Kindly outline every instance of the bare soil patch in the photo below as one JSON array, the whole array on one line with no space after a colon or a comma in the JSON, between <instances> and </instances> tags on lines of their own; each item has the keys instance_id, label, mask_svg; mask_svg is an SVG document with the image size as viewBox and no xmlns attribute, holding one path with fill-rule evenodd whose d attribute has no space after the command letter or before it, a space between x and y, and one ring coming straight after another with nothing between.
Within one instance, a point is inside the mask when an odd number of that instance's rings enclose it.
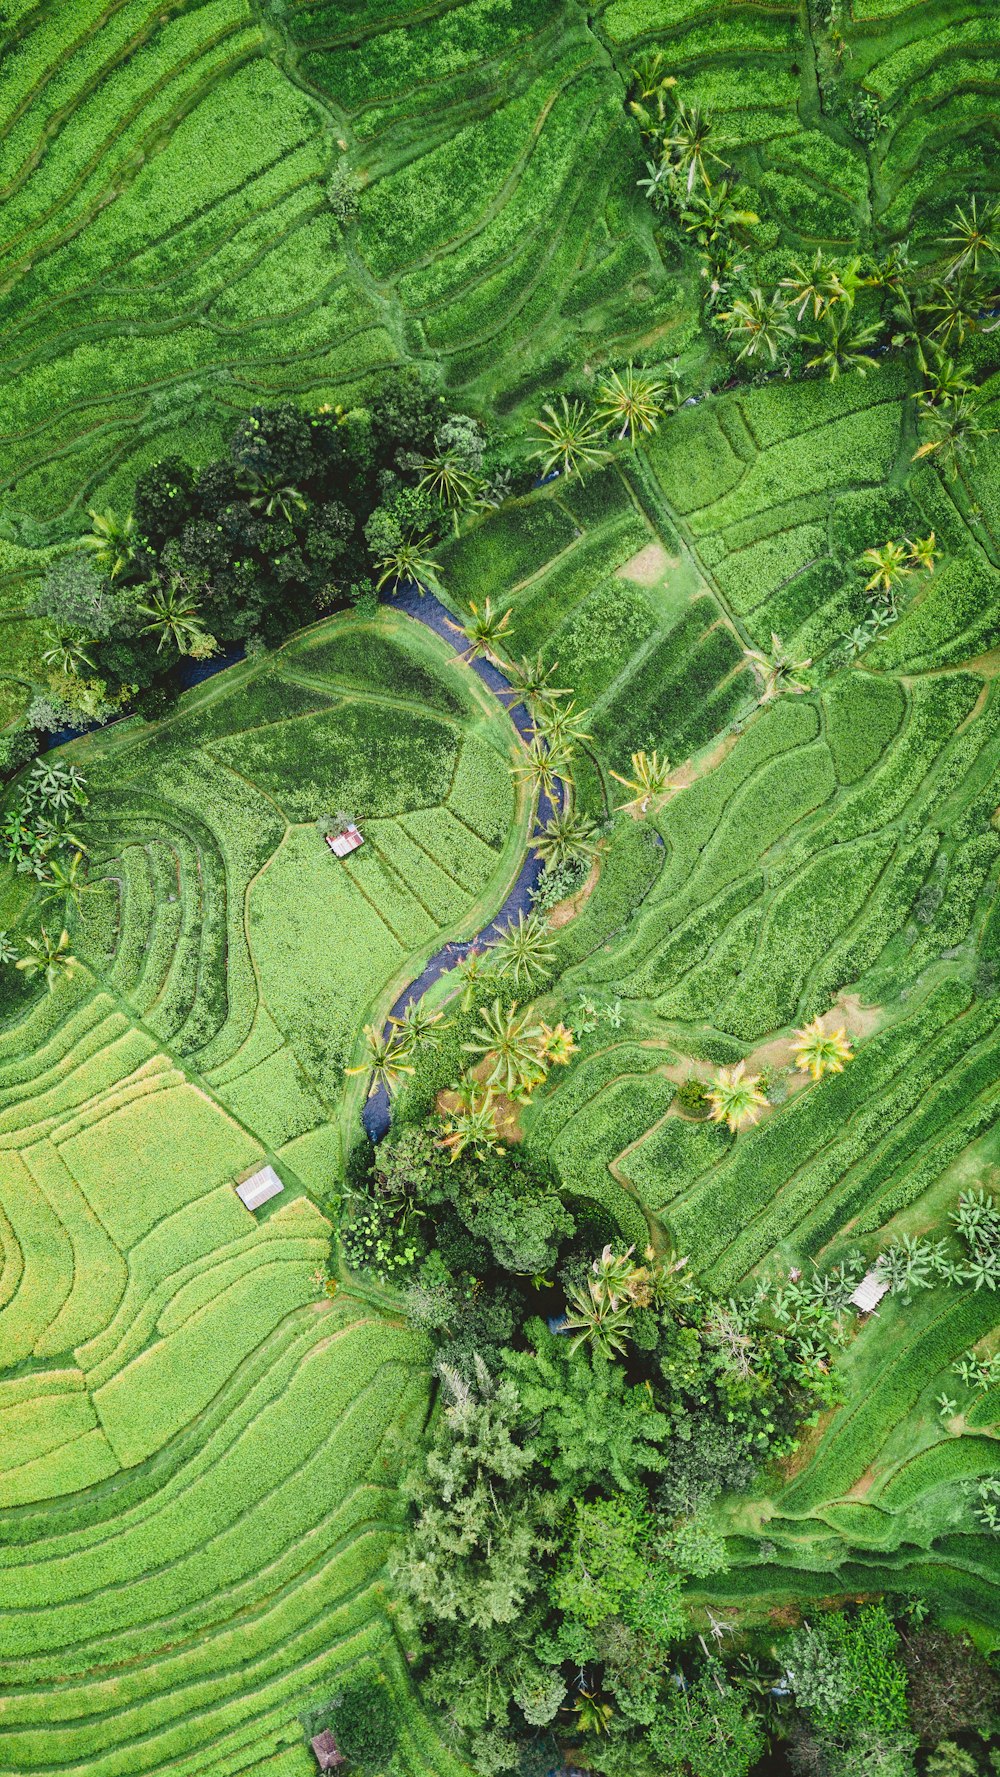
<instances>
[{"instance_id":1,"label":"bare soil patch","mask_svg":"<svg viewBox=\"0 0 1000 1777\"><path fill-rule=\"evenodd\" d=\"M668 569L679 565L679 558L670 556L661 543L652 542L643 548L616 570L617 577L624 578L646 587L652 587L660 580Z\"/></svg>"}]
</instances>

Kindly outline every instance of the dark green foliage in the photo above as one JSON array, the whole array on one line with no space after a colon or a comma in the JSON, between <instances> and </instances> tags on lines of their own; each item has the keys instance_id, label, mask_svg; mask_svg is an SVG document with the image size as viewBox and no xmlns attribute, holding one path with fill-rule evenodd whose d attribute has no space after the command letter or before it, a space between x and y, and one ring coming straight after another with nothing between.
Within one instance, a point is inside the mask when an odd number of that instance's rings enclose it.
<instances>
[{"instance_id":1,"label":"dark green foliage","mask_svg":"<svg viewBox=\"0 0 1000 1777\"><path fill-rule=\"evenodd\" d=\"M315 1705L300 1717L306 1738L310 1739L327 1730L332 1730L342 1754L365 1772L365 1777L383 1777L390 1770L399 1740L401 1723L398 1705L384 1674L362 1672L347 1681L327 1702Z\"/></svg>"}]
</instances>

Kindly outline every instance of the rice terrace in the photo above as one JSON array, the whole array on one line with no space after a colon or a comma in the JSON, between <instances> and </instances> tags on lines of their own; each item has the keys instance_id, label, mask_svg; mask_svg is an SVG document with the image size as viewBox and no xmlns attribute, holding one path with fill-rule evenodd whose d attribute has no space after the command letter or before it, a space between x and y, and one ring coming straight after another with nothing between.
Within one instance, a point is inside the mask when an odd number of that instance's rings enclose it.
<instances>
[{"instance_id":1,"label":"rice terrace","mask_svg":"<svg viewBox=\"0 0 1000 1777\"><path fill-rule=\"evenodd\" d=\"M1000 1771L1000 0L1 0L0 51L0 1777L828 1777L987 1777Z\"/></svg>"}]
</instances>

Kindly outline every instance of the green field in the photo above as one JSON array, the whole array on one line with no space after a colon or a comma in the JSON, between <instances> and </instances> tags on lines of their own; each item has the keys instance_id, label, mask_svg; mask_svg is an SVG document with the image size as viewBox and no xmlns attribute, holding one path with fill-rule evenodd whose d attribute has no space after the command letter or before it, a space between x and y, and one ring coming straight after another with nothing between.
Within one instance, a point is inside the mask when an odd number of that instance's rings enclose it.
<instances>
[{"instance_id":1,"label":"green field","mask_svg":"<svg viewBox=\"0 0 1000 1777\"><path fill-rule=\"evenodd\" d=\"M251 408L289 400L308 414L363 410L412 372L448 414L475 416L500 479L431 538L428 578L459 626L490 604L510 614L501 657L537 656L587 713L572 799L599 831L598 863L534 989L503 992L576 1031L579 1048L515 1109L519 1154L587 1230L685 1257L706 1290L742 1300L909 1236L946 1239L959 1192L1000 1184L1000 292L1000 213L977 311L929 356L879 271L902 243L925 270L962 203L996 203L1000 9L969 0L247 0L12 0L0 9L0 445L0 735L45 691L53 635L32 601L94 507L129 512L138 475L167 456L212 463ZM337 578L307 627L195 686L153 721L132 713L59 749L86 776L86 889L67 917L79 971L48 994L0 963L0 1777L64 1771L82 1777L309 1777L301 1717L357 1671L385 1674L403 1725L393 1777L459 1777L464 1741L413 1680L417 1633L396 1612L386 1568L411 1524L401 1484L434 1421L440 1329L373 1272L349 1267L335 1235L364 1161L365 1038L439 950L488 928L525 862L533 812L505 707L433 629ZM955 1362L998 1350L997 1295L938 1281L852 1328L832 1362L839 1398L800 1429L795 1448L707 1510L730 1567L685 1579L690 1626L706 1634L716 1611L756 1654L801 1614L879 1595L1000 1651L1000 1545L969 1505L976 1484L1000 1473L1000 1389L960 1385ZM736 357L687 225L658 211L639 188L651 151L628 108L637 65L669 71L685 104L703 107L744 211L726 275L771 287L818 251L856 270L857 312L882 328L869 360L827 381L800 342L774 359ZM582 475L540 476L528 436L547 400L592 401L603 374L633 363L680 379L677 412ZM739 1134L684 1112L677 1088L744 1060L769 1083L765 1115ZM955 463L931 451L919 394L936 369L972 388L982 433ZM866 550L934 534L935 569L901 579L898 611L876 632L859 562ZM790 1072L792 1031L826 1013L849 1029L851 1065L816 1084ZM468 1007L396 1109L405 1129L467 1065ZM54 919L31 876L0 864L0 921L16 945ZM668 754L672 789L638 819L620 789L634 754ZM763 698L751 657L777 637L807 676L802 693ZM257 1218L242 1208L233 1184L270 1162L286 1188ZM556 1264L514 1277L523 1314L555 1312ZM364 827L364 848L335 862L316 824L345 813ZM419 473L405 454L371 471L389 501ZM431 995L455 1016L454 976ZM461 1300L480 1289L463 1258Z\"/></svg>"}]
</instances>

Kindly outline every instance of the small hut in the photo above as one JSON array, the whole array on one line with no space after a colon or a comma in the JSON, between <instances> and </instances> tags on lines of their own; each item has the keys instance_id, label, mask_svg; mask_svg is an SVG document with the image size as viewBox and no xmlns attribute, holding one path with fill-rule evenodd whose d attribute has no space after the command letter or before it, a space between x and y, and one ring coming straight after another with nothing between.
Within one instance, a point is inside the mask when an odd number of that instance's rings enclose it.
<instances>
[{"instance_id":1,"label":"small hut","mask_svg":"<svg viewBox=\"0 0 1000 1777\"><path fill-rule=\"evenodd\" d=\"M326 842L330 849L337 858L345 858L364 844L363 836L355 824L347 823L339 828L338 832L325 834Z\"/></svg>"},{"instance_id":2,"label":"small hut","mask_svg":"<svg viewBox=\"0 0 1000 1777\"><path fill-rule=\"evenodd\" d=\"M856 1307L861 1314L868 1315L876 1311L878 1305L889 1289L889 1283L878 1271L872 1270L866 1274L849 1299L850 1304Z\"/></svg>"},{"instance_id":3,"label":"small hut","mask_svg":"<svg viewBox=\"0 0 1000 1777\"><path fill-rule=\"evenodd\" d=\"M332 1731L328 1729L313 1738L311 1744L320 1771L328 1771L336 1769L347 1762L345 1757L340 1751Z\"/></svg>"},{"instance_id":4,"label":"small hut","mask_svg":"<svg viewBox=\"0 0 1000 1777\"><path fill-rule=\"evenodd\" d=\"M246 1208L252 1213L273 1197L283 1191L283 1184L273 1167L269 1163L235 1187L236 1193Z\"/></svg>"}]
</instances>

